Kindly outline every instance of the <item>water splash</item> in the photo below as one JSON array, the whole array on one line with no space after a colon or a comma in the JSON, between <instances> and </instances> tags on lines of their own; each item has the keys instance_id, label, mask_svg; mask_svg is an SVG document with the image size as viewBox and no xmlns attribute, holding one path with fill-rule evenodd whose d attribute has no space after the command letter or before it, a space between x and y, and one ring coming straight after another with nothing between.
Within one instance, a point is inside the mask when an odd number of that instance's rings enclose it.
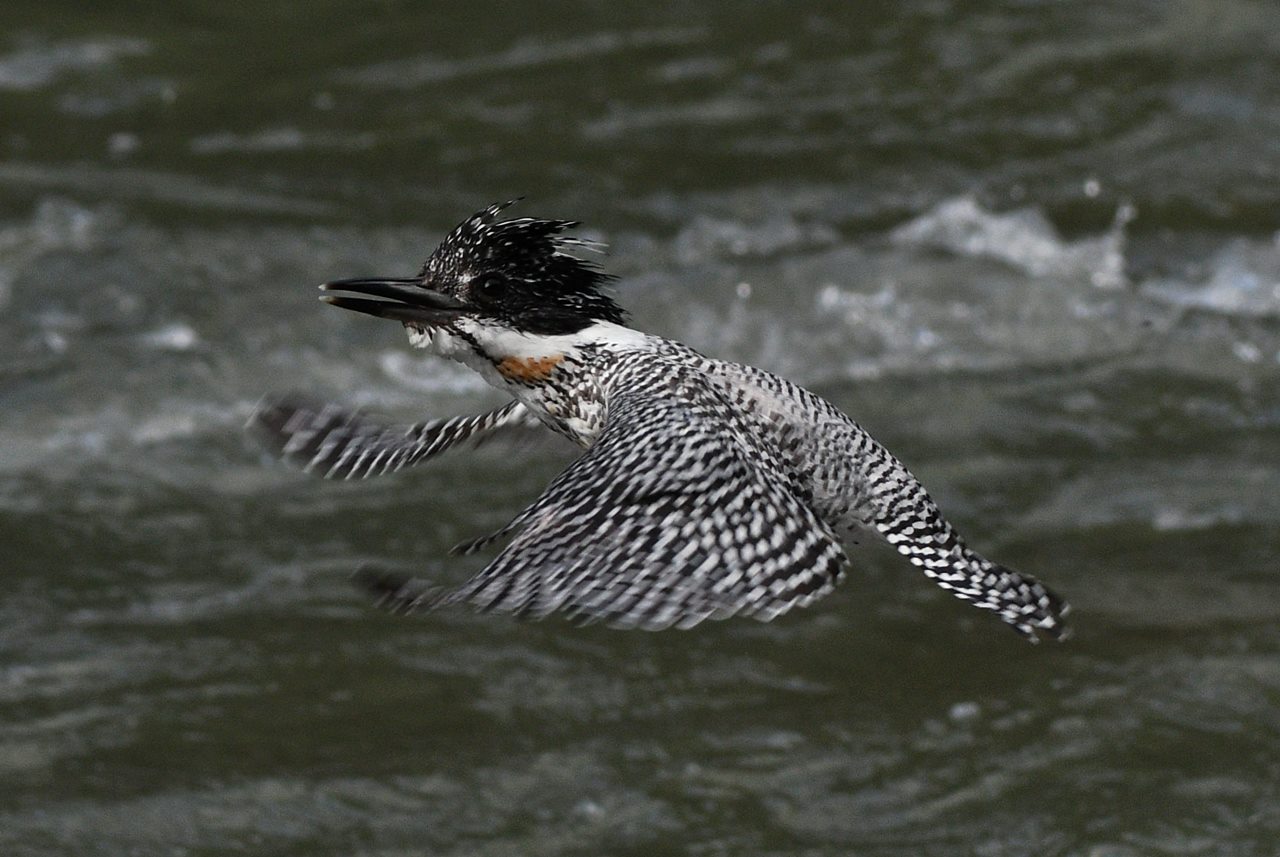
<instances>
[{"instance_id":1,"label":"water splash","mask_svg":"<svg viewBox=\"0 0 1280 857\"><path fill-rule=\"evenodd\" d=\"M1036 277L1082 278L1100 288L1118 288L1129 284L1125 272L1125 226L1137 215L1133 206L1123 205L1117 211L1111 227L1103 235L1074 242L1065 241L1037 208L1024 208L1005 213L996 213L985 208L969 195L942 201L930 211L899 227L891 233L891 240L898 245L939 249L962 256L995 260Z\"/></svg>"},{"instance_id":2,"label":"water splash","mask_svg":"<svg viewBox=\"0 0 1280 857\"><path fill-rule=\"evenodd\" d=\"M1280 233L1276 233L1270 241L1260 242L1244 238L1234 239L1219 251L1207 264L1209 275L1203 282L1195 283L1161 280L1145 284L1142 290L1145 294L1180 307L1201 309L1228 315L1262 318L1280 316Z\"/></svg>"}]
</instances>

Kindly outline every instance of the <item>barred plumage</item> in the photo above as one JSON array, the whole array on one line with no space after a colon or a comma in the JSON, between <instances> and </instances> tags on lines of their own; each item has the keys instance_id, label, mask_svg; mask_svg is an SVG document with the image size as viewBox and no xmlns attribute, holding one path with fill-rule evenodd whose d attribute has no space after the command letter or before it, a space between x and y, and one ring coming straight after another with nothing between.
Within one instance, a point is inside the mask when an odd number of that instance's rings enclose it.
<instances>
[{"instance_id":1,"label":"barred plumage","mask_svg":"<svg viewBox=\"0 0 1280 857\"><path fill-rule=\"evenodd\" d=\"M489 413L391 429L330 406L282 398L266 400L250 424L286 460L330 478L357 478L400 469L453 447L516 427L544 424L586 448L538 499L498 532L457 547L467 553L509 539L493 561L470 580L452 589L369 573L364 580L392 610L415 610L462 602L484 609L538 618L560 610L577 619L635 628L689 627L707 618L747 615L766 620L829 593L848 564L839 533L875 530L943 589L997 615L1026 638L1064 637L1067 604L1035 580L994 563L969 549L913 475L853 421L820 397L763 370L708 358L686 346L624 327L622 312L602 290L603 276L567 254L566 221L497 220L497 205L459 225L416 278L401 280L347 280L327 287L382 298L326 298L340 306L404 322L413 343L472 366L514 401Z\"/></svg>"},{"instance_id":2,"label":"barred plumage","mask_svg":"<svg viewBox=\"0 0 1280 857\"><path fill-rule=\"evenodd\" d=\"M539 424L519 402L512 401L494 410L478 415L429 421L404 427L387 427L331 404L318 403L301 396L268 396L260 403L248 426L268 448L285 460L307 472L314 472L326 478L358 479L400 470L459 445L477 446L492 432L515 428L527 428Z\"/></svg>"}]
</instances>

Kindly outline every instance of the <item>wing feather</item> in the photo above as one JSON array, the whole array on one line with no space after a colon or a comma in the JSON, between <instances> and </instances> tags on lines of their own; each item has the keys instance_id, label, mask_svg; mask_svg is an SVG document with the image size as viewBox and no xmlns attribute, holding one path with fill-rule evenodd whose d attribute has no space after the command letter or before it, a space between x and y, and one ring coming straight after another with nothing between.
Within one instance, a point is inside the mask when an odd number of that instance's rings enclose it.
<instances>
[{"instance_id":1,"label":"wing feather","mask_svg":"<svg viewBox=\"0 0 1280 857\"><path fill-rule=\"evenodd\" d=\"M513 401L497 409L477 415L428 421L408 426L385 426L337 405L317 403L296 396L265 398L250 418L247 427L267 448L291 464L330 479L358 479L400 470L463 444L477 445L496 431L541 425L520 402Z\"/></svg>"},{"instance_id":2,"label":"wing feather","mask_svg":"<svg viewBox=\"0 0 1280 857\"><path fill-rule=\"evenodd\" d=\"M393 601L397 607L431 607L463 601L479 608L537 618L561 610L582 623L600 621L616 627L655 629L671 626L690 627L704 619L740 614L768 619L829 592L842 573L846 555L829 527L818 518L776 464L775 455L742 426L732 407L694 375L669 379L659 390L638 386L613 396L602 432L589 450L551 483L541 497L486 542L510 535L511 541L484 570L455 590Z\"/></svg>"}]
</instances>

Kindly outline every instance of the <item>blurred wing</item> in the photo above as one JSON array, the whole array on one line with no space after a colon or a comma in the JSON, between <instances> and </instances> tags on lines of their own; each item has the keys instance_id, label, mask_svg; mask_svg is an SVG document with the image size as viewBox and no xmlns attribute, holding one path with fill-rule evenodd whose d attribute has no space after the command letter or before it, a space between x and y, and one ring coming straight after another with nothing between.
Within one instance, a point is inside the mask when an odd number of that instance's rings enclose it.
<instances>
[{"instance_id":1,"label":"blurred wing","mask_svg":"<svg viewBox=\"0 0 1280 857\"><path fill-rule=\"evenodd\" d=\"M509 544L477 577L448 592L385 578L365 579L391 609L410 610L466 601L480 608L539 618L559 609L585 622L598 621L625 628L689 627L704 619L744 614L765 620L828 593L840 576L846 556L828 527L797 496L772 465L771 455L738 430L731 409L706 389L689 398L634 389L612 398L605 426L591 448L550 484L542 496L493 538L516 533Z\"/></svg>"},{"instance_id":2,"label":"blurred wing","mask_svg":"<svg viewBox=\"0 0 1280 857\"><path fill-rule=\"evenodd\" d=\"M396 471L420 462L446 450L465 443L477 445L496 431L541 425L523 405L513 401L502 407L479 415L428 421L410 426L387 426L368 420L360 413L345 410L335 405L317 403L294 397L264 399L246 426L266 447L289 463L327 478L356 479Z\"/></svg>"}]
</instances>

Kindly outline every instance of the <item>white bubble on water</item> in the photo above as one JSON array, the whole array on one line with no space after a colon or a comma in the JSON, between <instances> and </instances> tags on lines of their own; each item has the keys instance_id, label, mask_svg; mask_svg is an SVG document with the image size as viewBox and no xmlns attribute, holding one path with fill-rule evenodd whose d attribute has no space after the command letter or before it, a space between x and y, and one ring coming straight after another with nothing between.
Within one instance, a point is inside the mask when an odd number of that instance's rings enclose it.
<instances>
[{"instance_id":1,"label":"white bubble on water","mask_svg":"<svg viewBox=\"0 0 1280 857\"><path fill-rule=\"evenodd\" d=\"M194 329L183 323L179 322L170 324L147 333L141 337L142 342L149 347L161 350L184 351L192 349L200 342L200 338Z\"/></svg>"}]
</instances>

